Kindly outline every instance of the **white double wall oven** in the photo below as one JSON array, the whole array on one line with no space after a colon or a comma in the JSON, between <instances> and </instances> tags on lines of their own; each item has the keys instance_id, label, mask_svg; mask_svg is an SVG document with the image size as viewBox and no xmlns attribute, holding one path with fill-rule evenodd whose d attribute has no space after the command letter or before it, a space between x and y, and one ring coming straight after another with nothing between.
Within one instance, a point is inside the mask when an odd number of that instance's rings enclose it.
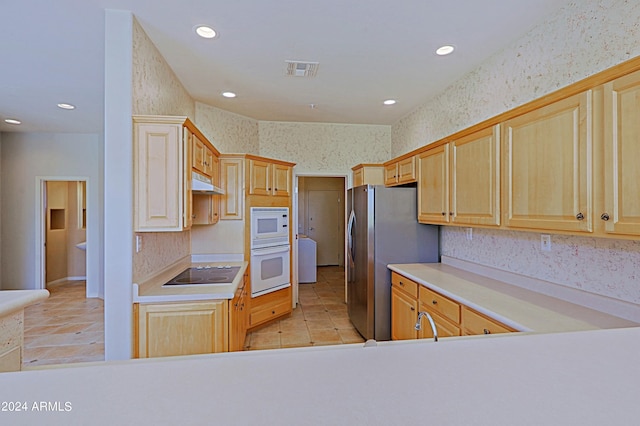
<instances>
[{"instance_id":1,"label":"white double wall oven","mask_svg":"<svg viewBox=\"0 0 640 426\"><path fill-rule=\"evenodd\" d=\"M290 269L289 218L289 207L251 207L251 254L250 258L251 270L251 297L256 297L291 286Z\"/></svg>"}]
</instances>

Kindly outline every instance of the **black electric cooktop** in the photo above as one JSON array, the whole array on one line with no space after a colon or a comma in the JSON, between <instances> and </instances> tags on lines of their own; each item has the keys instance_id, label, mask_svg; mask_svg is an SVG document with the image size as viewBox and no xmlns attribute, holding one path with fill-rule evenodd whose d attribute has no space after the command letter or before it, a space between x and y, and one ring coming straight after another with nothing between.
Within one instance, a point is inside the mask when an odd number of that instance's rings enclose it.
<instances>
[{"instance_id":1,"label":"black electric cooktop","mask_svg":"<svg viewBox=\"0 0 640 426\"><path fill-rule=\"evenodd\" d=\"M241 267L234 267L226 266L222 267L212 266L206 266L204 267L196 267L187 269L163 285L163 286L186 285L211 284L231 284Z\"/></svg>"}]
</instances>

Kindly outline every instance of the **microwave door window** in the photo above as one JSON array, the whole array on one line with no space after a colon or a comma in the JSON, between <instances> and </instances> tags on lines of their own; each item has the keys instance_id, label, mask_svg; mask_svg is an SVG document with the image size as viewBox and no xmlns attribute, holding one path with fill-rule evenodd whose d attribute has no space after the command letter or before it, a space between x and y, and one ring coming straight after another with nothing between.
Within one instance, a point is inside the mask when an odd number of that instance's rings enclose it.
<instances>
[{"instance_id":1,"label":"microwave door window","mask_svg":"<svg viewBox=\"0 0 640 426\"><path fill-rule=\"evenodd\" d=\"M258 234L263 234L276 233L278 230L278 220L275 218L268 218L263 219L257 219L257 228Z\"/></svg>"}]
</instances>

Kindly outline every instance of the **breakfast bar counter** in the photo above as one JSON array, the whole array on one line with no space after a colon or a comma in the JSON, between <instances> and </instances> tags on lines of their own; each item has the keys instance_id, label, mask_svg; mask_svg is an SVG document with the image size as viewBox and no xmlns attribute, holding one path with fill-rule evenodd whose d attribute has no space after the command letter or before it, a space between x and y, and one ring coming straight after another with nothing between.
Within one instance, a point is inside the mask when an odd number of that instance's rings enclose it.
<instances>
[{"instance_id":1,"label":"breakfast bar counter","mask_svg":"<svg viewBox=\"0 0 640 426\"><path fill-rule=\"evenodd\" d=\"M0 400L24 403L26 409L0 412L0 422L13 425L130 424L174 425L178 424L205 425L209 424L350 425L434 424L441 425L619 425L636 424L640 414L637 398L640 380L640 327L547 334L510 334L499 337L481 336L438 341L422 340L377 343L369 347L352 345L226 353L186 357L108 362L82 367L27 371L0 375ZM38 410L42 401L49 404L49 409Z\"/></svg>"}]
</instances>

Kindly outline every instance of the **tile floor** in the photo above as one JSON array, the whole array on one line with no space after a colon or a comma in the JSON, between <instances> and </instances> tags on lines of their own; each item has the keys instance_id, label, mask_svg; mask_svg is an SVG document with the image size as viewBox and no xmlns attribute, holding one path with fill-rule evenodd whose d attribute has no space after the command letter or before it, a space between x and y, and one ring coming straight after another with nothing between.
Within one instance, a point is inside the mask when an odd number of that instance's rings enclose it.
<instances>
[{"instance_id":1,"label":"tile floor","mask_svg":"<svg viewBox=\"0 0 640 426\"><path fill-rule=\"evenodd\" d=\"M85 281L67 281L49 287L50 297L46 300L25 309L25 319L23 369L36 368L40 366L104 360L104 313L103 300L95 298L86 299ZM254 350L354 343L365 342L349 321L344 297L344 272L342 267L318 267L317 283L299 285L299 304L290 317L278 321L248 334L245 343L245 350Z\"/></svg>"},{"instance_id":2,"label":"tile floor","mask_svg":"<svg viewBox=\"0 0 640 426\"><path fill-rule=\"evenodd\" d=\"M86 299L86 281L65 281L48 287L50 294L49 298L37 304L29 306L25 309L24 318L24 336L23 369L46 365L96 361L104 360L104 315L103 300L95 298Z\"/></svg>"},{"instance_id":3,"label":"tile floor","mask_svg":"<svg viewBox=\"0 0 640 426\"><path fill-rule=\"evenodd\" d=\"M347 306L344 301L344 271L341 266L318 267L317 283L299 285L299 304L290 317L278 321L248 334L245 343L245 350L254 350L355 343L365 342L348 319Z\"/></svg>"}]
</instances>

